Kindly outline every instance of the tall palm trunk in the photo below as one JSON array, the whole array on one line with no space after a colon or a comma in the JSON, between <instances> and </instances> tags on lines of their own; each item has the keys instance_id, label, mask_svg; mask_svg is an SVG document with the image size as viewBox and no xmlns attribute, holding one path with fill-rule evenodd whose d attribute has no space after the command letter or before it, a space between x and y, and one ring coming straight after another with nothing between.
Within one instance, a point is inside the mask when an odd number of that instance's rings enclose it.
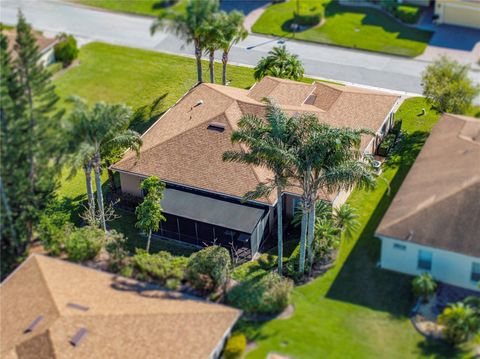
<instances>
[{"instance_id":1,"label":"tall palm trunk","mask_svg":"<svg viewBox=\"0 0 480 359\"><path fill-rule=\"evenodd\" d=\"M227 82L226 77L227 72L228 56L228 52L224 50L222 56L222 65L223 63L222 70L222 85L226 85Z\"/></svg>"},{"instance_id":2,"label":"tall palm trunk","mask_svg":"<svg viewBox=\"0 0 480 359\"><path fill-rule=\"evenodd\" d=\"M305 271L305 255L306 249L307 229L309 213L309 212L308 208L304 208L304 206L302 206L302 220L301 225L300 246L299 267L299 272L302 276L303 275Z\"/></svg>"},{"instance_id":3,"label":"tall palm trunk","mask_svg":"<svg viewBox=\"0 0 480 359\"><path fill-rule=\"evenodd\" d=\"M215 83L214 68L214 60L215 62L214 55L214 51L215 50L211 49L209 51L209 69L210 81L211 83Z\"/></svg>"},{"instance_id":4,"label":"tall palm trunk","mask_svg":"<svg viewBox=\"0 0 480 359\"><path fill-rule=\"evenodd\" d=\"M316 213L315 212L315 203L313 200L311 203L311 207L309 213L308 227L307 240L307 252L309 260L310 266L312 265L314 256L313 249L315 222L316 218L315 217Z\"/></svg>"},{"instance_id":5,"label":"tall palm trunk","mask_svg":"<svg viewBox=\"0 0 480 359\"><path fill-rule=\"evenodd\" d=\"M106 232L106 226L104 210L103 196L101 178L101 166L100 155L98 152L95 154L94 161L94 167L95 177L97 196L97 201L99 209L100 221L101 228Z\"/></svg>"},{"instance_id":6,"label":"tall palm trunk","mask_svg":"<svg viewBox=\"0 0 480 359\"><path fill-rule=\"evenodd\" d=\"M86 164L85 163L84 168L87 194L89 211L92 219L95 218L95 205L93 189L92 180L91 178L92 166L91 162L90 162Z\"/></svg>"},{"instance_id":7,"label":"tall palm trunk","mask_svg":"<svg viewBox=\"0 0 480 359\"><path fill-rule=\"evenodd\" d=\"M203 82L202 69L202 64L201 60L202 54L202 49L200 43L200 42L197 38L194 42L195 49L195 53L197 69L197 80L200 84L201 83Z\"/></svg>"},{"instance_id":8,"label":"tall palm trunk","mask_svg":"<svg viewBox=\"0 0 480 359\"><path fill-rule=\"evenodd\" d=\"M148 236L146 249L147 253L149 253L151 241L152 231L151 227L149 230Z\"/></svg>"},{"instance_id":9,"label":"tall palm trunk","mask_svg":"<svg viewBox=\"0 0 480 359\"><path fill-rule=\"evenodd\" d=\"M283 271L283 216L282 189L279 187L277 187L277 227L278 249L278 273L281 275Z\"/></svg>"},{"instance_id":10,"label":"tall palm trunk","mask_svg":"<svg viewBox=\"0 0 480 359\"><path fill-rule=\"evenodd\" d=\"M108 160L105 161L107 169L108 179L110 190L110 191L112 194L116 192L116 186L115 182L114 175L113 171L110 168L111 164L112 163Z\"/></svg>"}]
</instances>

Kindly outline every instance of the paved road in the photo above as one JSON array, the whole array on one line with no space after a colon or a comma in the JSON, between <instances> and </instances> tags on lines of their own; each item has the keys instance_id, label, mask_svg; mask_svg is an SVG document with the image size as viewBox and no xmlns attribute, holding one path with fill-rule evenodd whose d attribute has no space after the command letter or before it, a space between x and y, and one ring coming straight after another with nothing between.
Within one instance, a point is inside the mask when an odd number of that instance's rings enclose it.
<instances>
[{"instance_id":1,"label":"paved road","mask_svg":"<svg viewBox=\"0 0 480 359\"><path fill-rule=\"evenodd\" d=\"M280 41L285 41L288 49L299 55L304 64L307 75L329 79L332 79L395 90L416 93L421 93L420 76L428 62L391 56L294 41L290 39L276 39L258 35L250 35L247 39L233 48L230 57L232 63L252 66L274 46ZM159 33L152 37L149 33L150 18L102 11L53 0L0 0L0 21L9 24L15 23L18 9L22 9L27 19L36 28L43 31L71 33L87 40L94 40L140 48L191 56L193 49L189 46L185 46L183 41L170 34ZM480 73L472 72L470 76L480 83Z\"/></svg>"}]
</instances>

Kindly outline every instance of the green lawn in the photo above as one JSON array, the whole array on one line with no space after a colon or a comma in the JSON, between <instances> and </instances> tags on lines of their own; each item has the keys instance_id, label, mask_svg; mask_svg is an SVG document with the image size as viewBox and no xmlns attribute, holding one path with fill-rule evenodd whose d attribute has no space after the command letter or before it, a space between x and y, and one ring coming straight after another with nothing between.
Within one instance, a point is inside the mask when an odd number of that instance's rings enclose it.
<instances>
[{"instance_id":1,"label":"green lawn","mask_svg":"<svg viewBox=\"0 0 480 359\"><path fill-rule=\"evenodd\" d=\"M380 242L372 236L378 224L402 182L439 114L430 109L426 116L418 116L423 107L429 108L422 98L414 98L407 101L399 110L397 117L403 119L403 129L406 133L405 142L385 167L383 177L389 184L382 180L377 181L377 188L372 192L355 190L349 199L349 203L357 209L361 225L353 239L343 243L335 267L323 276L306 285L297 287L292 295L296 313L290 319L274 320L259 326L248 322L240 323L239 328L258 344L257 348L248 354L246 358L265 358L269 352L276 352L298 358L419 358L444 358L467 357L466 353L460 350L456 351L442 344L428 342L415 331L408 318L408 314L413 302L410 292L411 277L377 268L376 264L379 259ZM263 263L256 264L237 270L237 277L254 276L256 266L260 273L272 263L264 259Z\"/></svg>"},{"instance_id":2,"label":"green lawn","mask_svg":"<svg viewBox=\"0 0 480 359\"><path fill-rule=\"evenodd\" d=\"M278 36L293 37L297 39L342 46L411 57L417 56L423 53L431 36L430 32L411 28L398 23L377 9L343 6L336 1L326 0L313 0L300 2L302 15L321 13L326 21L323 25L315 27L293 34L289 27L293 18L293 11L297 8L294 0L270 6L252 27L254 32Z\"/></svg>"},{"instance_id":3,"label":"green lawn","mask_svg":"<svg viewBox=\"0 0 480 359\"><path fill-rule=\"evenodd\" d=\"M145 15L151 15L153 16L158 15L168 10L182 12L185 10L186 2L185 0L179 0L176 4L169 6L164 6L165 1L159 0L70 0L70 1L79 3L84 5L96 7L105 9L115 11Z\"/></svg>"}]
</instances>

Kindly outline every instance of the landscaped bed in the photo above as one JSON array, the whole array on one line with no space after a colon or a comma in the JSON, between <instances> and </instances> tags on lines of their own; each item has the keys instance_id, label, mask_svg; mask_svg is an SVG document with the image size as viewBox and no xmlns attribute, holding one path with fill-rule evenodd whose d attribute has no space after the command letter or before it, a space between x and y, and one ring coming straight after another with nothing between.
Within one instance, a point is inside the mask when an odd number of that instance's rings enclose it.
<instances>
[{"instance_id":1,"label":"landscaped bed","mask_svg":"<svg viewBox=\"0 0 480 359\"><path fill-rule=\"evenodd\" d=\"M342 46L411 57L417 56L423 53L433 33L403 25L378 9L363 7L343 6L336 1L326 0L300 1L300 15L309 15L320 14L324 21L323 25L314 27L295 33L290 28L296 8L296 1L290 1L269 6L252 28L254 32L322 43Z\"/></svg>"}]
</instances>

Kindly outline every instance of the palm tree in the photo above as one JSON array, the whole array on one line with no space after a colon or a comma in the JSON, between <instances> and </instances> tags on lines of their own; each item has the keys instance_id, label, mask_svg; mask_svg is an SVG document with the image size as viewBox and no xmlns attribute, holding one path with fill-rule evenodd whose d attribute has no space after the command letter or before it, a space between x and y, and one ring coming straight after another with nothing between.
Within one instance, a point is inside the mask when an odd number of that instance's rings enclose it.
<instances>
[{"instance_id":1,"label":"palm tree","mask_svg":"<svg viewBox=\"0 0 480 359\"><path fill-rule=\"evenodd\" d=\"M360 145L361 135L371 133L371 131L364 129L333 128L326 124L320 124L315 115L308 114L301 116L299 147L295 150L295 179L294 184L302 190L301 205L303 215L301 231L299 269L302 274L305 268L305 257L307 245L310 251L314 239L315 207L319 190L321 189L330 193L342 190L349 190L355 186L360 186L364 188L372 188L375 184L373 169L369 161L365 161L360 152Z\"/></svg>"},{"instance_id":2,"label":"palm tree","mask_svg":"<svg viewBox=\"0 0 480 359\"><path fill-rule=\"evenodd\" d=\"M443 330L443 336L448 342L454 345L468 340L471 335L478 332L480 328L480 323L473 308L461 302L458 302L447 307L442 314L439 315L438 320L439 323L445 326Z\"/></svg>"},{"instance_id":3,"label":"palm tree","mask_svg":"<svg viewBox=\"0 0 480 359\"><path fill-rule=\"evenodd\" d=\"M232 133L231 139L233 143L238 143L246 146L247 150L229 151L223 154L223 161L239 162L267 168L274 174L273 178L258 185L256 189L246 194L244 199L251 199L265 197L271 194L276 188L277 198L277 226L278 248L278 271L280 275L283 270L283 242L282 193L284 188L288 185L289 171L288 165L291 158L290 149L295 138L294 134L297 121L295 117L289 117L277 106L269 100L265 99L267 105L265 120L254 115L246 115L240 120L237 130Z\"/></svg>"},{"instance_id":4,"label":"palm tree","mask_svg":"<svg viewBox=\"0 0 480 359\"><path fill-rule=\"evenodd\" d=\"M275 47L269 52L267 57L262 58L254 69L254 76L257 81L264 77L267 76L297 80L303 77L304 71L303 65L296 55L288 52L285 45L279 47Z\"/></svg>"},{"instance_id":5,"label":"palm tree","mask_svg":"<svg viewBox=\"0 0 480 359\"><path fill-rule=\"evenodd\" d=\"M359 227L358 216L356 210L347 203L346 203L337 208L334 209L334 217L335 223L341 232L345 234L345 238L348 239L352 238L354 231Z\"/></svg>"},{"instance_id":6,"label":"palm tree","mask_svg":"<svg viewBox=\"0 0 480 359\"><path fill-rule=\"evenodd\" d=\"M223 50L222 59L222 85L226 85L227 68L229 52L234 45L243 40L248 36L248 32L244 26L244 22L245 18L242 12L234 10L229 13L221 12L219 15L219 24L222 35L220 39L221 43L221 49Z\"/></svg>"},{"instance_id":7,"label":"palm tree","mask_svg":"<svg viewBox=\"0 0 480 359\"><path fill-rule=\"evenodd\" d=\"M177 13L168 11L163 13L155 20L150 29L152 36L157 30L165 29L170 32L185 40L188 44L193 43L195 48L195 54L197 66L197 74L198 82L203 82L202 75L202 67L201 60L203 49L201 30L202 25L217 11L219 7L218 0L189 0L187 4L185 13Z\"/></svg>"},{"instance_id":8,"label":"palm tree","mask_svg":"<svg viewBox=\"0 0 480 359\"><path fill-rule=\"evenodd\" d=\"M417 276L412 280L412 288L413 292L416 297L421 297L424 303L427 303L429 298L435 291L437 287L437 284L433 278L429 273L424 273Z\"/></svg>"},{"instance_id":9,"label":"palm tree","mask_svg":"<svg viewBox=\"0 0 480 359\"><path fill-rule=\"evenodd\" d=\"M103 197L101 178L102 156L119 148L125 149L133 149L138 156L142 141L139 134L132 130L128 129L131 117L131 109L123 104L108 104L101 102L96 103L92 108L89 108L84 101L78 98L73 98L75 106L71 120L76 135L79 142L78 151L78 158L85 164L91 162L94 171L97 196L97 202L99 210L101 227L106 231ZM87 182L87 194L89 191ZM85 174L89 173L87 168Z\"/></svg>"},{"instance_id":10,"label":"palm tree","mask_svg":"<svg viewBox=\"0 0 480 359\"><path fill-rule=\"evenodd\" d=\"M209 68L210 82L215 84L214 69L214 63L215 59L214 57L215 51L221 49L221 39L223 35L221 25L220 13L216 13L207 21L202 25L199 31L201 35L202 41L204 45L206 52L209 56Z\"/></svg>"}]
</instances>

